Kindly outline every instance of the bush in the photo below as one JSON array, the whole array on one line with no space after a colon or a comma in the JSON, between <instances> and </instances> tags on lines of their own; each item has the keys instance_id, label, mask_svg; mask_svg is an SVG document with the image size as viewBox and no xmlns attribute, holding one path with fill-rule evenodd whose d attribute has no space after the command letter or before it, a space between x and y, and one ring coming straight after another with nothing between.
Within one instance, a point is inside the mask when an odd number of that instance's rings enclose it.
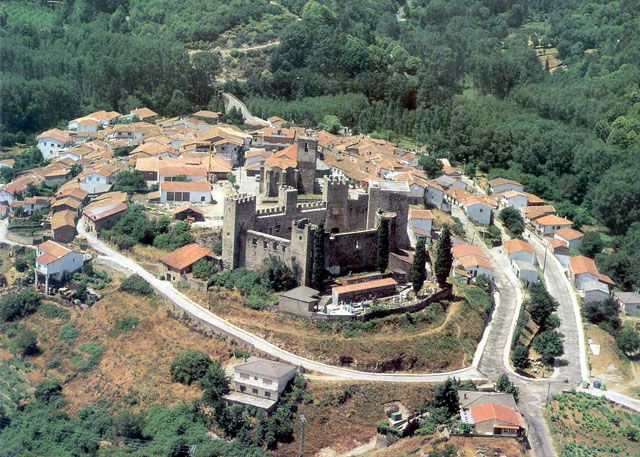
<instances>
[{"instance_id":1,"label":"bush","mask_svg":"<svg viewBox=\"0 0 640 457\"><path fill-rule=\"evenodd\" d=\"M169 228L168 233L161 233L155 236L153 243L154 246L160 249L172 251L188 244L193 243L194 239L190 231L190 226L187 222L179 221Z\"/></svg>"},{"instance_id":2,"label":"bush","mask_svg":"<svg viewBox=\"0 0 640 457\"><path fill-rule=\"evenodd\" d=\"M221 364L218 360L215 360L210 363L206 372L200 381L200 384L204 391L203 396L203 400L211 404L215 404L225 395L229 392L229 380L224 371Z\"/></svg>"},{"instance_id":3,"label":"bush","mask_svg":"<svg viewBox=\"0 0 640 457\"><path fill-rule=\"evenodd\" d=\"M133 274L122 281L120 285L119 290L132 294L136 295L145 296L149 296L153 294L153 289L151 285L143 278L137 274Z\"/></svg>"},{"instance_id":4,"label":"bush","mask_svg":"<svg viewBox=\"0 0 640 457\"><path fill-rule=\"evenodd\" d=\"M544 362L548 364L552 364L556 358L564 354L564 347L563 340L564 338L562 334L555 330L547 330L537 335L533 341L533 347L541 356Z\"/></svg>"},{"instance_id":5,"label":"bush","mask_svg":"<svg viewBox=\"0 0 640 457\"><path fill-rule=\"evenodd\" d=\"M35 398L43 402L48 403L60 397L62 392L62 386L58 380L52 379L46 379L37 385L34 394Z\"/></svg>"},{"instance_id":6,"label":"bush","mask_svg":"<svg viewBox=\"0 0 640 457\"><path fill-rule=\"evenodd\" d=\"M218 267L215 262L204 259L201 259L193 265L192 273L194 277L204 280L208 280L214 275L218 273L219 271Z\"/></svg>"},{"instance_id":7,"label":"bush","mask_svg":"<svg viewBox=\"0 0 640 457\"><path fill-rule=\"evenodd\" d=\"M19 319L35 312L38 308L40 306L41 300L40 294L32 287L28 287L17 292L7 294L0 298L0 318L4 321L11 321Z\"/></svg>"},{"instance_id":8,"label":"bush","mask_svg":"<svg viewBox=\"0 0 640 457\"><path fill-rule=\"evenodd\" d=\"M499 214L499 218L504 224L507 229L516 237L520 237L524 231L525 227L524 219L519 211L514 208L504 208Z\"/></svg>"},{"instance_id":9,"label":"bush","mask_svg":"<svg viewBox=\"0 0 640 457\"><path fill-rule=\"evenodd\" d=\"M112 329L109 333L110 336L116 336L130 331L136 328L140 322L140 318L133 316L125 316L121 319L117 320Z\"/></svg>"},{"instance_id":10,"label":"bush","mask_svg":"<svg viewBox=\"0 0 640 457\"><path fill-rule=\"evenodd\" d=\"M64 342L70 345L74 344L79 334L79 332L74 322L69 322L61 327L57 337L60 341Z\"/></svg>"},{"instance_id":11,"label":"bush","mask_svg":"<svg viewBox=\"0 0 640 457\"><path fill-rule=\"evenodd\" d=\"M618 348L627 355L631 355L637 352L640 348L640 337L631 324L627 322L624 325L622 329L615 338Z\"/></svg>"},{"instance_id":12,"label":"bush","mask_svg":"<svg viewBox=\"0 0 640 457\"><path fill-rule=\"evenodd\" d=\"M189 349L183 351L175 357L171 365L171 377L174 382L178 382L189 385L196 381L200 380L207 372L212 362L209 356L198 350Z\"/></svg>"},{"instance_id":13,"label":"bush","mask_svg":"<svg viewBox=\"0 0 640 457\"><path fill-rule=\"evenodd\" d=\"M33 330L23 328L16 335L11 342L16 352L20 355L24 356L28 356L37 354L39 350L37 344L37 335Z\"/></svg>"},{"instance_id":14,"label":"bush","mask_svg":"<svg viewBox=\"0 0 640 457\"><path fill-rule=\"evenodd\" d=\"M529 351L527 347L519 343L512 351L512 362L514 367L521 370L526 369L529 365Z\"/></svg>"},{"instance_id":15,"label":"bush","mask_svg":"<svg viewBox=\"0 0 640 457\"><path fill-rule=\"evenodd\" d=\"M116 180L113 189L115 191L125 192L129 194L145 192L147 191L146 182L142 173L136 172L125 171L120 173L116 176Z\"/></svg>"},{"instance_id":16,"label":"bush","mask_svg":"<svg viewBox=\"0 0 640 457\"><path fill-rule=\"evenodd\" d=\"M43 303L40 307L40 309L45 316L49 318L70 319L70 312L66 309L51 303Z\"/></svg>"}]
</instances>

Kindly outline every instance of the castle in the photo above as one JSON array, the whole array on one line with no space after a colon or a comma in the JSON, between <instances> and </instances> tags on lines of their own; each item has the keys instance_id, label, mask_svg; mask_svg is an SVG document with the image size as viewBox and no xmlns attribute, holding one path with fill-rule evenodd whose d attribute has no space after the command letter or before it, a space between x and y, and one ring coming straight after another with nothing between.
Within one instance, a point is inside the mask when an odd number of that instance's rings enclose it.
<instances>
[{"instance_id":1,"label":"castle","mask_svg":"<svg viewBox=\"0 0 640 457\"><path fill-rule=\"evenodd\" d=\"M334 275L363 271L370 271L376 269L377 251L377 227L382 219L389 220L389 252L396 252L410 247L407 226L410 192L408 186L389 185L385 182L373 182L367 193L362 192L351 198L349 194L349 182L343 177L324 177L320 179L322 186L322 199L311 203L298 203L298 188L283 186L278 189L278 207L257 210L256 196L239 195L228 197L224 201L222 262L225 269L245 268L256 269L270 256L278 257L292 268L297 265L300 276L298 281L303 285L310 285L314 235L320 223L324 223L325 232L324 241L325 269Z\"/></svg>"}]
</instances>

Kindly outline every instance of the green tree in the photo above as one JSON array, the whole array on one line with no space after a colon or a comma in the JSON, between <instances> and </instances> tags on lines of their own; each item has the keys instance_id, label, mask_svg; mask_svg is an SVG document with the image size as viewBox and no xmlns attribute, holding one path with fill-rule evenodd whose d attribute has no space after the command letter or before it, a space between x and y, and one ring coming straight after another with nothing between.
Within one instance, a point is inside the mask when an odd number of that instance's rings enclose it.
<instances>
[{"instance_id":1,"label":"green tree","mask_svg":"<svg viewBox=\"0 0 640 457\"><path fill-rule=\"evenodd\" d=\"M335 134L339 133L342 127L340 120L337 116L333 115L325 115L322 122L319 126L321 129L325 130L330 133Z\"/></svg>"},{"instance_id":2,"label":"green tree","mask_svg":"<svg viewBox=\"0 0 640 457\"><path fill-rule=\"evenodd\" d=\"M271 256L264 260L261 269L262 274L267 285L271 290L278 292L290 289L296 287L297 281L298 271L287 266L279 257Z\"/></svg>"},{"instance_id":3,"label":"green tree","mask_svg":"<svg viewBox=\"0 0 640 457\"><path fill-rule=\"evenodd\" d=\"M564 337L556 330L547 330L537 335L533 341L533 348L539 353L546 364L552 364L556 358L564 354L564 342L563 344Z\"/></svg>"},{"instance_id":4,"label":"green tree","mask_svg":"<svg viewBox=\"0 0 640 457\"><path fill-rule=\"evenodd\" d=\"M227 377L221 364L218 360L213 360L210 364L205 374L200 380L200 384L203 390L203 400L210 404L215 404L219 402L223 396L229 392L229 378Z\"/></svg>"},{"instance_id":5,"label":"green tree","mask_svg":"<svg viewBox=\"0 0 640 457\"><path fill-rule=\"evenodd\" d=\"M532 284L529 288L530 299L525 305L535 323L543 328L546 326L546 321L558 308L559 304L547 291L543 284Z\"/></svg>"},{"instance_id":6,"label":"green tree","mask_svg":"<svg viewBox=\"0 0 640 457\"><path fill-rule=\"evenodd\" d=\"M425 172L429 178L436 178L442 174L443 164L441 160L432 155L424 154L419 155L419 165Z\"/></svg>"},{"instance_id":7,"label":"green tree","mask_svg":"<svg viewBox=\"0 0 640 457\"><path fill-rule=\"evenodd\" d=\"M515 400L518 401L519 390L517 386L513 383L505 373L502 373L496 381L496 389L500 392L509 393L513 395Z\"/></svg>"},{"instance_id":8,"label":"green tree","mask_svg":"<svg viewBox=\"0 0 640 457\"><path fill-rule=\"evenodd\" d=\"M17 353L23 356L29 356L37 354L39 350L37 343L37 334L33 330L22 328L16 335L11 342L14 348Z\"/></svg>"},{"instance_id":9,"label":"green tree","mask_svg":"<svg viewBox=\"0 0 640 457\"><path fill-rule=\"evenodd\" d=\"M113 189L115 191L125 192L129 194L146 192L148 189L144 177L141 173L133 171L123 171L116 176L116 180Z\"/></svg>"},{"instance_id":10,"label":"green tree","mask_svg":"<svg viewBox=\"0 0 640 457\"><path fill-rule=\"evenodd\" d=\"M194 277L203 280L209 280L211 277L219 272L219 269L216 263L205 259L201 259L193 265L192 273Z\"/></svg>"},{"instance_id":11,"label":"green tree","mask_svg":"<svg viewBox=\"0 0 640 457\"><path fill-rule=\"evenodd\" d=\"M505 227L516 237L520 237L524 231L525 227L525 223L522 214L516 209L507 207L500 211L499 216L500 220L504 223Z\"/></svg>"},{"instance_id":12,"label":"green tree","mask_svg":"<svg viewBox=\"0 0 640 457\"><path fill-rule=\"evenodd\" d=\"M418 293L422 287L426 278L426 267L427 255L425 247L426 242L424 237L422 237L417 240L412 266L409 277L409 279L412 284L414 292Z\"/></svg>"},{"instance_id":13,"label":"green tree","mask_svg":"<svg viewBox=\"0 0 640 457\"><path fill-rule=\"evenodd\" d=\"M521 344L515 346L512 352L512 357L511 355L513 366L516 368L522 370L526 369L529 365L529 351L527 347Z\"/></svg>"},{"instance_id":14,"label":"green tree","mask_svg":"<svg viewBox=\"0 0 640 457\"><path fill-rule=\"evenodd\" d=\"M385 272L388 266L389 252L389 220L385 218L381 219L377 229L377 267L380 272Z\"/></svg>"},{"instance_id":15,"label":"green tree","mask_svg":"<svg viewBox=\"0 0 640 457\"><path fill-rule=\"evenodd\" d=\"M314 232L313 241L313 253L312 274L311 281L315 289L322 290L324 286L325 274L324 238L324 223L320 223Z\"/></svg>"},{"instance_id":16,"label":"green tree","mask_svg":"<svg viewBox=\"0 0 640 457\"><path fill-rule=\"evenodd\" d=\"M631 324L627 322L623 326L621 331L617 334L615 339L617 345L619 349L627 355L631 355L636 353L640 348L640 337Z\"/></svg>"},{"instance_id":17,"label":"green tree","mask_svg":"<svg viewBox=\"0 0 640 457\"><path fill-rule=\"evenodd\" d=\"M34 313L38 308L40 306L41 300L40 294L32 287L28 287L16 292L8 293L0 298L0 318L4 321L13 321Z\"/></svg>"},{"instance_id":18,"label":"green tree","mask_svg":"<svg viewBox=\"0 0 640 457\"><path fill-rule=\"evenodd\" d=\"M449 228L445 227L438 243L436 252L435 273L438 283L442 288L447 284L447 280L450 273L453 262L453 256L451 251L452 245Z\"/></svg>"},{"instance_id":19,"label":"green tree","mask_svg":"<svg viewBox=\"0 0 640 457\"><path fill-rule=\"evenodd\" d=\"M171 377L174 382L178 382L189 385L196 381L200 380L207 372L212 362L209 356L200 351L192 349L188 349L179 353L172 362L171 367Z\"/></svg>"},{"instance_id":20,"label":"green tree","mask_svg":"<svg viewBox=\"0 0 640 457\"><path fill-rule=\"evenodd\" d=\"M459 381L455 378L447 378L445 382L437 385L434 400L434 406L445 408L451 417L458 412L459 406L459 396L458 398Z\"/></svg>"},{"instance_id":21,"label":"green tree","mask_svg":"<svg viewBox=\"0 0 640 457\"><path fill-rule=\"evenodd\" d=\"M45 403L49 403L54 400L59 398L62 393L62 386L59 381L50 378L44 380L37 385L34 394L35 398Z\"/></svg>"},{"instance_id":22,"label":"green tree","mask_svg":"<svg viewBox=\"0 0 640 457\"><path fill-rule=\"evenodd\" d=\"M582 242L578 248L581 254L588 257L593 258L598 254L604 249L604 244L601 237L599 233L595 231L591 231L584 234Z\"/></svg>"}]
</instances>

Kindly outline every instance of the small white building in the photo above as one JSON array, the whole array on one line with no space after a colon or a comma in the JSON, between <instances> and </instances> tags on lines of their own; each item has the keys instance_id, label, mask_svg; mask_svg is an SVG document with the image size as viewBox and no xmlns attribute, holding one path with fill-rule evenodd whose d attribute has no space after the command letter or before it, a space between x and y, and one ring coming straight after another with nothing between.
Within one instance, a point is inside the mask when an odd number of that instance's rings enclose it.
<instances>
[{"instance_id":1,"label":"small white building","mask_svg":"<svg viewBox=\"0 0 640 457\"><path fill-rule=\"evenodd\" d=\"M563 228L558 230L554 234L554 238L565 242L569 249L576 250L581 246L583 238L583 234L579 231L571 228Z\"/></svg>"},{"instance_id":2,"label":"small white building","mask_svg":"<svg viewBox=\"0 0 640 457\"><path fill-rule=\"evenodd\" d=\"M585 303L594 302L601 302L607 300L610 296L610 291L608 285L602 282L598 281L585 281L582 286L583 299Z\"/></svg>"},{"instance_id":3,"label":"small white building","mask_svg":"<svg viewBox=\"0 0 640 457\"><path fill-rule=\"evenodd\" d=\"M49 159L55 156L57 152L65 148L73 145L74 141L73 137L63 130L53 128L40 134L36 137L37 147L41 152L45 159Z\"/></svg>"},{"instance_id":4,"label":"small white building","mask_svg":"<svg viewBox=\"0 0 640 457\"><path fill-rule=\"evenodd\" d=\"M45 280L45 293L48 293L49 283L49 278L52 277L59 281L65 273L72 273L81 269L86 259L91 257L82 253L74 251L62 244L54 241L46 241L37 246L36 253L35 283L37 288L39 281L39 277L43 276Z\"/></svg>"},{"instance_id":5,"label":"small white building","mask_svg":"<svg viewBox=\"0 0 640 457\"><path fill-rule=\"evenodd\" d=\"M490 225L492 214L492 206L483 200L473 197L464 200L462 205L465 213L470 220L476 223L484 225Z\"/></svg>"},{"instance_id":6,"label":"small white building","mask_svg":"<svg viewBox=\"0 0 640 457\"><path fill-rule=\"evenodd\" d=\"M0 189L0 203L9 204L15 200L15 196L14 193L8 190L4 187L3 187L1 188Z\"/></svg>"},{"instance_id":7,"label":"small white building","mask_svg":"<svg viewBox=\"0 0 640 457\"><path fill-rule=\"evenodd\" d=\"M228 402L251 405L269 411L275 406L281 394L295 375L297 370L296 366L254 357L250 357L246 363L235 366L232 381L233 391L224 397Z\"/></svg>"},{"instance_id":8,"label":"small white building","mask_svg":"<svg viewBox=\"0 0 640 457\"><path fill-rule=\"evenodd\" d=\"M500 198L500 205L503 207L513 208L518 210L528 205L528 200L527 196L520 192L509 190L508 191L498 194Z\"/></svg>"},{"instance_id":9,"label":"small white building","mask_svg":"<svg viewBox=\"0 0 640 457\"><path fill-rule=\"evenodd\" d=\"M623 292L617 291L613 293L614 298L624 312L628 315L640 317L640 294L633 292Z\"/></svg>"},{"instance_id":10,"label":"small white building","mask_svg":"<svg viewBox=\"0 0 640 457\"><path fill-rule=\"evenodd\" d=\"M212 199L211 192L211 184L207 181L189 181L185 182L179 181L161 181L159 186L160 194L160 198L162 202L180 202L203 203L211 203Z\"/></svg>"},{"instance_id":11,"label":"small white building","mask_svg":"<svg viewBox=\"0 0 640 457\"><path fill-rule=\"evenodd\" d=\"M539 278L537 270L535 266L531 263L526 261L520 260L513 260L511 263L516 274L518 278L522 281L526 283L536 284L539 282Z\"/></svg>"},{"instance_id":12,"label":"small white building","mask_svg":"<svg viewBox=\"0 0 640 457\"><path fill-rule=\"evenodd\" d=\"M190 165L186 165L184 166L166 166L158 168L158 181L173 181L180 180L183 178L189 181L207 181L207 170L204 166Z\"/></svg>"},{"instance_id":13,"label":"small white building","mask_svg":"<svg viewBox=\"0 0 640 457\"><path fill-rule=\"evenodd\" d=\"M573 256L569 258L569 275L573 278L575 286L578 290L584 290L587 283L595 281L603 283L607 285L607 287L614 285L613 281L606 275L599 272L593 259L583 256Z\"/></svg>"},{"instance_id":14,"label":"small white building","mask_svg":"<svg viewBox=\"0 0 640 457\"><path fill-rule=\"evenodd\" d=\"M431 211L413 208L410 208L409 213L409 217L408 224L410 228L419 233L428 234L425 236L430 236L434 217Z\"/></svg>"},{"instance_id":15,"label":"small white building","mask_svg":"<svg viewBox=\"0 0 640 457\"><path fill-rule=\"evenodd\" d=\"M438 209L443 209L444 200L445 192L444 188L434 181L430 181L427 186L425 192L425 204L430 205Z\"/></svg>"},{"instance_id":16,"label":"small white building","mask_svg":"<svg viewBox=\"0 0 640 457\"><path fill-rule=\"evenodd\" d=\"M533 247L527 242L519 239L511 239L504 242L502 246L502 250L507 256L510 262L517 261L515 260L526 262L535 265L536 261L536 258Z\"/></svg>"},{"instance_id":17,"label":"small white building","mask_svg":"<svg viewBox=\"0 0 640 457\"><path fill-rule=\"evenodd\" d=\"M539 218L531 222L531 224L535 231L540 235L544 237L554 235L556 231L567 228L571 228L573 224L570 220L554 215L548 215Z\"/></svg>"},{"instance_id":18,"label":"small white building","mask_svg":"<svg viewBox=\"0 0 640 457\"><path fill-rule=\"evenodd\" d=\"M488 260L483 256L470 255L456 260L457 267L466 273L467 277L474 278L484 276L489 279L493 279L493 273L494 269Z\"/></svg>"},{"instance_id":19,"label":"small white building","mask_svg":"<svg viewBox=\"0 0 640 457\"><path fill-rule=\"evenodd\" d=\"M497 178L488 182L489 186L489 189L492 194L496 194L508 191L510 190L518 192L524 192L524 185L516 181L504 178Z\"/></svg>"}]
</instances>

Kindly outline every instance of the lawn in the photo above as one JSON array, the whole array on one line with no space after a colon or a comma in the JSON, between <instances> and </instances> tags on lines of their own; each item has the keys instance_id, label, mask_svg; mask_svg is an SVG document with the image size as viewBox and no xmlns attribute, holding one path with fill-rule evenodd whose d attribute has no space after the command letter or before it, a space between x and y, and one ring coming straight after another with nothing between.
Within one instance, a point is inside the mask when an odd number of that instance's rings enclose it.
<instances>
[{"instance_id":1,"label":"lawn","mask_svg":"<svg viewBox=\"0 0 640 457\"><path fill-rule=\"evenodd\" d=\"M565 393L556 395L547 407L545 413L554 440L554 444L560 453L561 457L573 457L640 456L640 414L631 411L618 406L600 397L595 397L582 393Z\"/></svg>"}]
</instances>

